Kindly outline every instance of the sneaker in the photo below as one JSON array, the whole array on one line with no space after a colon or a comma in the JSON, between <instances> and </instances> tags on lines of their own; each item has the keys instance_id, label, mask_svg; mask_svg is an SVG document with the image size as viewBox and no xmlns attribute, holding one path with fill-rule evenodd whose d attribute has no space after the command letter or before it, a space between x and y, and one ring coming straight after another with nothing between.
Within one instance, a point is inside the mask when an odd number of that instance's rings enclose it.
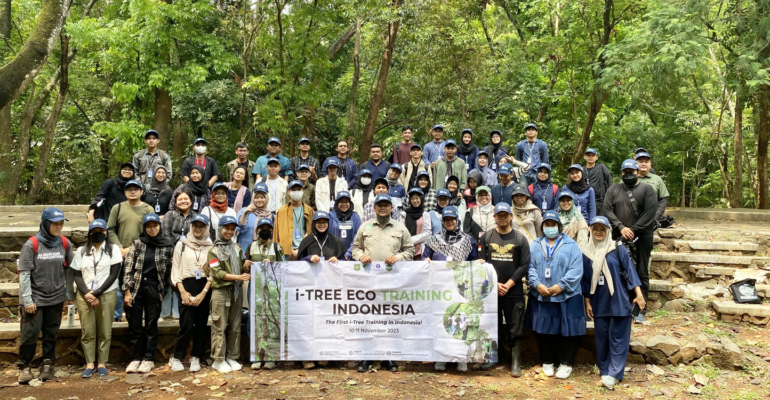
<instances>
[{"instance_id":1,"label":"sneaker","mask_svg":"<svg viewBox=\"0 0 770 400\"><path fill-rule=\"evenodd\" d=\"M190 360L190 372L197 372L201 370L200 361L201 360L197 357L191 357Z\"/></svg>"},{"instance_id":2,"label":"sneaker","mask_svg":"<svg viewBox=\"0 0 770 400\"><path fill-rule=\"evenodd\" d=\"M172 371L177 372L179 372L184 371L184 367L181 361L172 356L169 361L169 365Z\"/></svg>"},{"instance_id":3,"label":"sneaker","mask_svg":"<svg viewBox=\"0 0 770 400\"><path fill-rule=\"evenodd\" d=\"M302 362L304 370L305 369L311 369L315 367L315 366L314 362L309 361L305 361L303 362Z\"/></svg>"},{"instance_id":4,"label":"sneaker","mask_svg":"<svg viewBox=\"0 0 770 400\"><path fill-rule=\"evenodd\" d=\"M264 369L271 370L276 368L276 363L272 361L268 361L267 363L266 361L263 367Z\"/></svg>"},{"instance_id":5,"label":"sneaker","mask_svg":"<svg viewBox=\"0 0 770 400\"><path fill-rule=\"evenodd\" d=\"M560 365L556 373L556 378L561 379L568 379L570 376L573 370L571 366L565 365Z\"/></svg>"},{"instance_id":6,"label":"sneaker","mask_svg":"<svg viewBox=\"0 0 770 400\"><path fill-rule=\"evenodd\" d=\"M242 369L242 365L238 362L236 360L230 359L226 359L226 363L231 367L232 371L238 371Z\"/></svg>"},{"instance_id":7,"label":"sneaker","mask_svg":"<svg viewBox=\"0 0 770 400\"><path fill-rule=\"evenodd\" d=\"M468 371L468 367L467 363L463 362L459 362L457 366L457 370L461 372L464 372Z\"/></svg>"},{"instance_id":8,"label":"sneaker","mask_svg":"<svg viewBox=\"0 0 770 400\"><path fill-rule=\"evenodd\" d=\"M554 375L554 368L553 364L543 364L542 367L543 373L548 377L553 377Z\"/></svg>"},{"instance_id":9,"label":"sneaker","mask_svg":"<svg viewBox=\"0 0 770 400\"><path fill-rule=\"evenodd\" d=\"M262 368L262 362L258 361L251 364L252 371L253 370L258 370Z\"/></svg>"},{"instance_id":10,"label":"sneaker","mask_svg":"<svg viewBox=\"0 0 770 400\"><path fill-rule=\"evenodd\" d=\"M33 380L34 378L29 367L23 367L25 368L20 368L18 380L18 382L22 384L26 384Z\"/></svg>"},{"instance_id":11,"label":"sneaker","mask_svg":"<svg viewBox=\"0 0 770 400\"><path fill-rule=\"evenodd\" d=\"M634 323L637 324L641 324L645 321L645 317L644 314L639 313L635 318L634 316Z\"/></svg>"},{"instance_id":12,"label":"sneaker","mask_svg":"<svg viewBox=\"0 0 770 400\"><path fill-rule=\"evenodd\" d=\"M52 364L52 360L44 360L40 370L39 379L42 381L50 381L52 378L52 372L53 368Z\"/></svg>"},{"instance_id":13,"label":"sneaker","mask_svg":"<svg viewBox=\"0 0 770 400\"><path fill-rule=\"evenodd\" d=\"M135 360L137 361L133 361L127 366L126 371L126 373L134 373L138 372L138 369L141 363L141 361Z\"/></svg>"},{"instance_id":14,"label":"sneaker","mask_svg":"<svg viewBox=\"0 0 770 400\"><path fill-rule=\"evenodd\" d=\"M434 367L436 371L445 371L446 369L446 362L436 362Z\"/></svg>"},{"instance_id":15,"label":"sneaker","mask_svg":"<svg viewBox=\"0 0 770 400\"><path fill-rule=\"evenodd\" d=\"M219 360L221 361L216 361L212 364L212 368L216 370L221 373L227 373L232 372L232 370L228 363L223 360Z\"/></svg>"},{"instance_id":16,"label":"sneaker","mask_svg":"<svg viewBox=\"0 0 770 400\"><path fill-rule=\"evenodd\" d=\"M143 360L137 370L138 373L150 373L155 366L154 361L148 360Z\"/></svg>"},{"instance_id":17,"label":"sneaker","mask_svg":"<svg viewBox=\"0 0 770 400\"><path fill-rule=\"evenodd\" d=\"M614 390L614 386L618 383L618 380L610 376L606 375L601 377L601 382L606 388L610 390Z\"/></svg>"}]
</instances>

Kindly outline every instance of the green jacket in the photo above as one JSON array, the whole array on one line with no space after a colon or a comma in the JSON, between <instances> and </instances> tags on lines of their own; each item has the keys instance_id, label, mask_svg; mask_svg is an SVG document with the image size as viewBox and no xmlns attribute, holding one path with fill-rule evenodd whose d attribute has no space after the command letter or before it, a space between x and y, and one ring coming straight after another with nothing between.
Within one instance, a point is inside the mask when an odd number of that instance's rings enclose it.
<instances>
[{"instance_id":1,"label":"green jacket","mask_svg":"<svg viewBox=\"0 0 770 400\"><path fill-rule=\"evenodd\" d=\"M220 288L232 286L234 285L235 281L225 281L224 278L226 274L233 274L229 259L220 259L218 256L216 247L212 247L208 253L208 258L210 269L210 275L213 288ZM239 245L235 244L239 260L242 266L244 262L243 253Z\"/></svg>"},{"instance_id":2,"label":"green jacket","mask_svg":"<svg viewBox=\"0 0 770 400\"><path fill-rule=\"evenodd\" d=\"M438 160L434 164L432 181L434 190L445 188L445 181L448 165L446 161L446 157L443 157ZM467 183L467 171L465 162L457 157L455 159L452 163L452 175L456 176L459 180L459 193L465 190Z\"/></svg>"}]
</instances>

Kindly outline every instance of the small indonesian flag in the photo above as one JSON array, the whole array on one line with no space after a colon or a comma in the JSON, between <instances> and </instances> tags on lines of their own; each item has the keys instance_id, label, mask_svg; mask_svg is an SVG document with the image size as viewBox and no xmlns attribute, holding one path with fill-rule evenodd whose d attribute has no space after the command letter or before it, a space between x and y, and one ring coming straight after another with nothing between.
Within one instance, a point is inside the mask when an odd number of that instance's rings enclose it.
<instances>
[{"instance_id":1,"label":"small indonesian flag","mask_svg":"<svg viewBox=\"0 0 770 400\"><path fill-rule=\"evenodd\" d=\"M218 259L214 259L214 260L209 261L209 264L210 268L218 267L219 266L219 262Z\"/></svg>"}]
</instances>

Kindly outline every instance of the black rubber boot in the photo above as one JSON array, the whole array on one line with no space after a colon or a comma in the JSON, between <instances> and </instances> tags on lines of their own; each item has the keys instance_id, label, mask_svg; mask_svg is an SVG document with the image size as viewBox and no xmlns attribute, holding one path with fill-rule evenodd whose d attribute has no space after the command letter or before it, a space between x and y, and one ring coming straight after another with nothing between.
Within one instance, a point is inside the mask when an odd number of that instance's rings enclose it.
<instances>
[{"instance_id":1,"label":"black rubber boot","mask_svg":"<svg viewBox=\"0 0 770 400\"><path fill-rule=\"evenodd\" d=\"M516 341L512 349L512 355L511 376L514 377L521 377L521 354L522 340L516 340Z\"/></svg>"}]
</instances>

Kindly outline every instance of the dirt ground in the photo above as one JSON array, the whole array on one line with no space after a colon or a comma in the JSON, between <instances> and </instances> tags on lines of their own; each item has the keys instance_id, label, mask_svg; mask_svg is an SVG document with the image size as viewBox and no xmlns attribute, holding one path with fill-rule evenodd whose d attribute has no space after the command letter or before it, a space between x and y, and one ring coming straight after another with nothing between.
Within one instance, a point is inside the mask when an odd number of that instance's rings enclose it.
<instances>
[{"instance_id":1,"label":"dirt ground","mask_svg":"<svg viewBox=\"0 0 770 400\"><path fill-rule=\"evenodd\" d=\"M445 372L434 371L433 364L406 363L397 374L384 371L361 373L343 363L306 371L293 363L283 363L274 371L253 371L249 368L228 374L221 374L208 367L195 374L187 372L171 372L166 365L160 365L154 370L137 381L126 381L125 365L110 365L110 374L116 380L109 382L101 381L96 377L86 380L79 378L82 366L73 366L57 369L58 378L37 387L17 384L16 367L5 366L0 377L0 398L8 400L57 399L79 400L117 398L165 400L222 398L283 399L325 398L332 399L414 398L427 399L590 399L699 398L745 400L770 398L770 338L765 329L752 326L737 326L721 323L707 314L657 312L648 316L649 325L634 325L634 337L649 337L659 334L681 337L697 333L729 337L742 348L748 359L743 370L729 371L717 369L708 365L655 367L640 365L627 365L625 378L612 392L600 387L598 371L594 365L577 365L570 379L545 378L535 360L525 360L524 376L516 379L509 376L509 365L501 366L489 372L475 371L457 372L451 363ZM701 383L696 383L694 377L697 373Z\"/></svg>"}]
</instances>

